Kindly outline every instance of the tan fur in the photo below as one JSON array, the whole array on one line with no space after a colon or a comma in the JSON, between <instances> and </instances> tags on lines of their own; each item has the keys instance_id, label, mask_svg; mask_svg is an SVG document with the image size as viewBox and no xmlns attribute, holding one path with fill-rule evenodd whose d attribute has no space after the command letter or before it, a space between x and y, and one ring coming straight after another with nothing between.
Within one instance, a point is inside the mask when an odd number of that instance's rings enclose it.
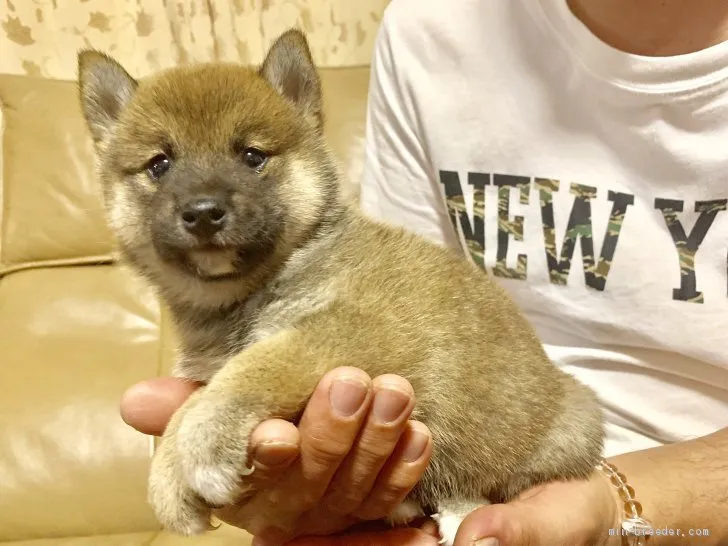
<instances>
[{"instance_id":1,"label":"tan fur","mask_svg":"<svg viewBox=\"0 0 728 546\"><path fill-rule=\"evenodd\" d=\"M511 499L526 488L547 480L587 477L598 460L602 446L601 411L592 392L549 362L534 332L504 291L479 268L409 232L372 221L343 203L339 191L340 173L321 134L320 88L303 35L294 31L284 34L272 48L261 71L226 64L177 68L136 83L113 60L93 51L80 55L80 82L84 112L97 145L110 222L128 263L155 286L172 311L181 337L179 374L208 382L174 415L152 464L149 499L164 527L184 535L207 531L212 506L238 501L247 487L239 479L248 466L248 435L263 419L278 417L295 421L324 372L343 364L360 367L372 376L393 372L409 379L418 397L414 416L429 426L434 438L433 459L425 475L396 517L439 508L449 515L459 507ZM246 244L254 231L251 215L258 214L275 235L274 245L255 263L235 263L235 246L231 244L212 257L187 250L201 269L241 270L239 277L211 282L160 258L160 240L175 236L175 199L156 192L175 192L172 182L150 183L141 166L171 142L186 172L175 184L185 184L198 176L194 191L219 179L243 176L233 193L257 187L269 197L233 197L238 244ZM230 142L240 139L275 152L263 170L255 175L236 165ZM169 215L168 233L153 229L154 214ZM274 212L260 213L264 203Z\"/></svg>"}]
</instances>

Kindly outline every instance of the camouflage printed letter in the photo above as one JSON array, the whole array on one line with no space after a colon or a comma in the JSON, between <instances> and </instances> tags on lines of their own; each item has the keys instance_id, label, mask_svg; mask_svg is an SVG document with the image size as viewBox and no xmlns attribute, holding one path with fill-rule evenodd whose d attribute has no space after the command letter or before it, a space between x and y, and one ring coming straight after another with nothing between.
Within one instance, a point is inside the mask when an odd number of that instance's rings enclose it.
<instances>
[{"instance_id":1,"label":"camouflage printed letter","mask_svg":"<svg viewBox=\"0 0 728 546\"><path fill-rule=\"evenodd\" d=\"M577 238L580 243L586 285L601 291L605 290L607 276L613 260L620 231L628 206L634 203L634 197L628 194L609 192L608 196L613 205L598 263L595 262L591 208L591 200L596 197L596 188L578 184L571 184L570 191L575 197L560 254L557 250L553 206L553 193L559 190L559 180L536 179L536 186L539 190L546 255L551 283L566 285Z\"/></svg>"},{"instance_id":2,"label":"camouflage printed letter","mask_svg":"<svg viewBox=\"0 0 728 546\"><path fill-rule=\"evenodd\" d=\"M703 293L697 291L697 282L695 270L695 256L707 233L718 213L727 209L728 200L699 201L695 203L695 211L700 213L688 237L677 215L683 210L684 201L678 200L656 198L655 203L655 208L660 210L678 253L681 278L680 287L673 290L673 299L687 302L704 303Z\"/></svg>"},{"instance_id":3,"label":"camouflage printed letter","mask_svg":"<svg viewBox=\"0 0 728 546\"><path fill-rule=\"evenodd\" d=\"M610 270L616 249L618 240L628 207L634 203L634 196L630 194L611 191L608 192L608 198L613 204L602 247L599 260L593 272L587 270L586 277L586 284L602 292L605 288L607 277Z\"/></svg>"},{"instance_id":4,"label":"camouflage printed letter","mask_svg":"<svg viewBox=\"0 0 728 546\"><path fill-rule=\"evenodd\" d=\"M510 220L509 207L511 188L520 188L520 204L527 205L529 201L530 180L528 177L493 174L493 184L498 187L498 227L497 250L497 261L492 270L493 274L502 277L525 280L527 276L527 255L523 254L518 255L515 269L507 267L506 263L509 241L512 235L516 241L523 241L523 216L515 216Z\"/></svg>"},{"instance_id":5,"label":"camouflage printed letter","mask_svg":"<svg viewBox=\"0 0 728 546\"><path fill-rule=\"evenodd\" d=\"M489 182L489 175L482 173L468 173L468 181L474 188L474 209L473 213L474 221L471 226L458 173L451 171L440 171L440 180L444 187L447 207L452 225L457 234L460 227L473 260L482 267L484 267L485 239L485 226L484 222L485 212L485 187Z\"/></svg>"}]
</instances>

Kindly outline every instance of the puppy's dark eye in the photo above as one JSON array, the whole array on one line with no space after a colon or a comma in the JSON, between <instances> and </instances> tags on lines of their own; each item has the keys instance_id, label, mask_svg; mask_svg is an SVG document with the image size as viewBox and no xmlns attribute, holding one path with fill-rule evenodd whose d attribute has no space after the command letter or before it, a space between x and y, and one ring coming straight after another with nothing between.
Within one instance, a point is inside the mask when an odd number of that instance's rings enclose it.
<instances>
[{"instance_id":1,"label":"puppy's dark eye","mask_svg":"<svg viewBox=\"0 0 728 546\"><path fill-rule=\"evenodd\" d=\"M146 171L151 178L156 180L163 176L168 171L171 166L171 160L166 154L159 154L151 159L146 165Z\"/></svg>"},{"instance_id":2,"label":"puppy's dark eye","mask_svg":"<svg viewBox=\"0 0 728 546\"><path fill-rule=\"evenodd\" d=\"M260 171L265 165L267 163L268 157L265 153L255 148L245 148L243 151L243 160L247 166L255 170Z\"/></svg>"}]
</instances>

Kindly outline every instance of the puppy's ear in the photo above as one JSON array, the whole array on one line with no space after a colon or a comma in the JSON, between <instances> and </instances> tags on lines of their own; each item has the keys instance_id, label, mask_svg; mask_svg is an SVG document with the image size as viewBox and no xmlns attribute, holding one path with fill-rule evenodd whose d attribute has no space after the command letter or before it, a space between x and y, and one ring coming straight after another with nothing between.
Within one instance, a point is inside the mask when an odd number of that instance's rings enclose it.
<instances>
[{"instance_id":1,"label":"puppy's ear","mask_svg":"<svg viewBox=\"0 0 728 546\"><path fill-rule=\"evenodd\" d=\"M291 29L280 36L272 45L260 69L260 75L264 78L282 95L291 101L320 129L323 123L322 100L322 93L320 79L312 58L307 39L303 33L296 29Z\"/></svg>"},{"instance_id":2,"label":"puppy's ear","mask_svg":"<svg viewBox=\"0 0 728 546\"><path fill-rule=\"evenodd\" d=\"M117 61L105 54L94 50L82 50L78 56L78 80L83 114L85 118L95 143L105 140L120 114L132 97L138 84Z\"/></svg>"}]
</instances>

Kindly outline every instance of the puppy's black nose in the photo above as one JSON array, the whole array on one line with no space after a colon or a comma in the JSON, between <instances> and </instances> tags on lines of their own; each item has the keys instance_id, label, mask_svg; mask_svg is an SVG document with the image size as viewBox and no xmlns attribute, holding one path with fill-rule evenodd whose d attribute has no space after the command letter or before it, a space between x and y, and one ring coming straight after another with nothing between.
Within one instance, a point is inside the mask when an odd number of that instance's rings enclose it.
<instances>
[{"instance_id":1,"label":"puppy's black nose","mask_svg":"<svg viewBox=\"0 0 728 546\"><path fill-rule=\"evenodd\" d=\"M181 216L182 222L186 230L191 233L198 236L209 237L221 230L224 226L228 215L225 205L216 199L205 198L189 201L182 209Z\"/></svg>"}]
</instances>

